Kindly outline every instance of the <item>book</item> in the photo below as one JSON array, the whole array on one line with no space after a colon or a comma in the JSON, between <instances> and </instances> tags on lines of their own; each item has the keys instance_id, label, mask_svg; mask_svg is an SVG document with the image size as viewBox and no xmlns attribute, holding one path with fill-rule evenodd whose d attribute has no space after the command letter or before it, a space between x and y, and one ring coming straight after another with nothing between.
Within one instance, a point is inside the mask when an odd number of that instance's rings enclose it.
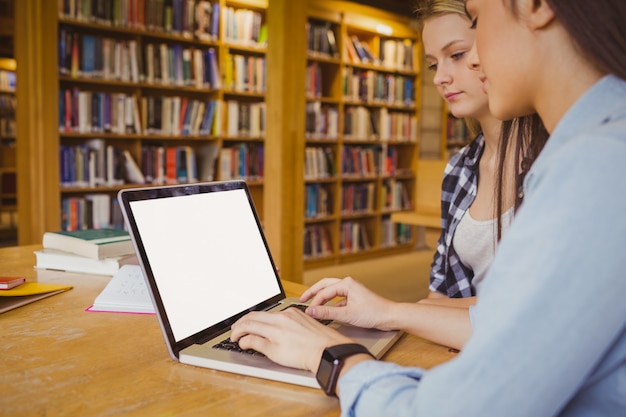
<instances>
[{"instance_id":1,"label":"book","mask_svg":"<svg viewBox=\"0 0 626 417\"><path fill-rule=\"evenodd\" d=\"M35 268L42 269L48 269L72 272L101 275L114 275L124 264L137 264L137 259L135 254L101 259L95 259L53 249L42 249L34 252L36 256L36 263Z\"/></svg>"},{"instance_id":2,"label":"book","mask_svg":"<svg viewBox=\"0 0 626 417\"><path fill-rule=\"evenodd\" d=\"M141 269L138 265L125 265L124 264L94 301L93 305L86 311L97 312L141 313L148 314L155 314L155 310L144 279Z\"/></svg>"},{"instance_id":3,"label":"book","mask_svg":"<svg viewBox=\"0 0 626 417\"><path fill-rule=\"evenodd\" d=\"M2 313L33 302L71 289L73 287L68 285L50 284L35 282L26 282L19 286L11 289L0 291L0 313Z\"/></svg>"},{"instance_id":4,"label":"book","mask_svg":"<svg viewBox=\"0 0 626 417\"><path fill-rule=\"evenodd\" d=\"M75 254L94 259L101 259L131 254L134 250L130 236L127 231L115 229L85 229L83 230L65 231L45 232L43 236L43 245L44 249L55 249Z\"/></svg>"},{"instance_id":5,"label":"book","mask_svg":"<svg viewBox=\"0 0 626 417\"><path fill-rule=\"evenodd\" d=\"M4 276L0 277L0 290L7 290L18 286L24 283L26 279L24 278L26 277L15 277Z\"/></svg>"}]
</instances>

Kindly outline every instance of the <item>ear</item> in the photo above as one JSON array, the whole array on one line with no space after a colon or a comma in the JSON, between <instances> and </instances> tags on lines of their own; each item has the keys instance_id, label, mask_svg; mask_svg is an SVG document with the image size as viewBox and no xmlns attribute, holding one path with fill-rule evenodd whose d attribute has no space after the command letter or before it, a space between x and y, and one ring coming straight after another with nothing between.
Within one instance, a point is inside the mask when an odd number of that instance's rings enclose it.
<instances>
[{"instance_id":1,"label":"ear","mask_svg":"<svg viewBox=\"0 0 626 417\"><path fill-rule=\"evenodd\" d=\"M546 27L554 21L555 17L554 12L547 0L522 0L520 3L520 9L523 8L522 15L526 15L528 26L532 29L538 30Z\"/></svg>"}]
</instances>

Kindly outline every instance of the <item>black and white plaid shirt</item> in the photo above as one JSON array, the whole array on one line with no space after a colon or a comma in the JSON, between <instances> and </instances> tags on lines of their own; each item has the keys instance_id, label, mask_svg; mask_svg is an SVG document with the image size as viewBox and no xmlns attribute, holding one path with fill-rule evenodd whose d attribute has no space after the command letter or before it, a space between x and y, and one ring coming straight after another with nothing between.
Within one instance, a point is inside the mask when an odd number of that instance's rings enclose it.
<instances>
[{"instance_id":1,"label":"black and white plaid shirt","mask_svg":"<svg viewBox=\"0 0 626 417\"><path fill-rule=\"evenodd\" d=\"M477 193L478 175L478 165L484 149L484 138L482 134L450 158L443 175L441 204L441 220L442 230L431 267L429 290L454 298L468 297L476 294L475 289L472 285L474 274L471 269L463 265L452 245L453 236L458 224L475 199Z\"/></svg>"}]
</instances>

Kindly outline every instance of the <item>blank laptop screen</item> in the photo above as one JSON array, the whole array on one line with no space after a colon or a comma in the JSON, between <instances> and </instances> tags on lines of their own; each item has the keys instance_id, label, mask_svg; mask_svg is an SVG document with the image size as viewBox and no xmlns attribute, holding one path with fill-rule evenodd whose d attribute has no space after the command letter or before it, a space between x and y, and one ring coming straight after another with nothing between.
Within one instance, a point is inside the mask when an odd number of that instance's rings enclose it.
<instances>
[{"instance_id":1,"label":"blank laptop screen","mask_svg":"<svg viewBox=\"0 0 626 417\"><path fill-rule=\"evenodd\" d=\"M231 317L281 293L273 267L244 188L223 191L134 201L130 204L140 237L175 338L177 342Z\"/></svg>"}]
</instances>

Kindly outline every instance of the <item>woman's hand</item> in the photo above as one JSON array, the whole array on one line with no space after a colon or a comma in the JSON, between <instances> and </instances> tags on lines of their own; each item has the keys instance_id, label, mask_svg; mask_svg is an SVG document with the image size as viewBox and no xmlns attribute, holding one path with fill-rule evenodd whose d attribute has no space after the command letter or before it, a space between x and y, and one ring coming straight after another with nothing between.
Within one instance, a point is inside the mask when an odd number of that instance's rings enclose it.
<instances>
[{"instance_id":1,"label":"woman's hand","mask_svg":"<svg viewBox=\"0 0 626 417\"><path fill-rule=\"evenodd\" d=\"M253 349L264 354L273 361L285 366L308 370L314 373L317 371L323 351L327 347L345 343L354 343L351 339L324 325L295 308L288 308L282 311L274 313L262 312L251 312L240 319L232 325L231 340L238 342L242 349Z\"/></svg>"},{"instance_id":2,"label":"woman's hand","mask_svg":"<svg viewBox=\"0 0 626 417\"><path fill-rule=\"evenodd\" d=\"M304 292L300 298L302 302L311 301L306 313L317 319L327 319L339 321L363 328L376 328L382 330L393 330L389 327L391 310L395 303L376 294L351 277L347 277L343 279L331 278L322 279ZM333 306L324 304L335 297L343 298Z\"/></svg>"}]
</instances>

